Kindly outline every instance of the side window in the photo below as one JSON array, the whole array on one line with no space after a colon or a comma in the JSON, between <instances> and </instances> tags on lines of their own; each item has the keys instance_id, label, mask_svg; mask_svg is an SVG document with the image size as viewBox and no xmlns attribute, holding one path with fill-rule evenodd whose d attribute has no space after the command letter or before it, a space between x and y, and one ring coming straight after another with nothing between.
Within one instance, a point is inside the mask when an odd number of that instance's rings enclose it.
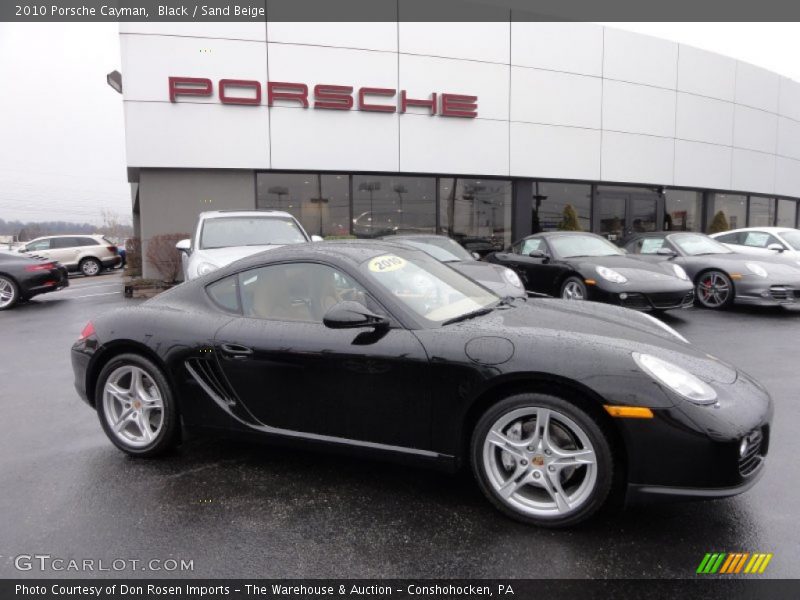
<instances>
[{"instance_id":1,"label":"side window","mask_svg":"<svg viewBox=\"0 0 800 600\"><path fill-rule=\"evenodd\" d=\"M238 283L238 275L232 275L207 286L206 291L213 301L221 308L230 312L240 313L241 311L239 304Z\"/></svg>"},{"instance_id":2,"label":"side window","mask_svg":"<svg viewBox=\"0 0 800 600\"><path fill-rule=\"evenodd\" d=\"M766 248L771 244L779 244L783 246L775 237L768 233L762 232L751 231L746 233L743 243L746 246L762 248Z\"/></svg>"},{"instance_id":3,"label":"side window","mask_svg":"<svg viewBox=\"0 0 800 600\"><path fill-rule=\"evenodd\" d=\"M51 241L51 249L61 249L70 248L76 245L74 242L74 238L68 238L53 238Z\"/></svg>"},{"instance_id":4,"label":"side window","mask_svg":"<svg viewBox=\"0 0 800 600\"><path fill-rule=\"evenodd\" d=\"M98 245L101 243L94 238L86 237L79 238L75 238L76 246L93 246Z\"/></svg>"},{"instance_id":5,"label":"side window","mask_svg":"<svg viewBox=\"0 0 800 600\"><path fill-rule=\"evenodd\" d=\"M44 239L31 243L26 246L26 251L34 251L49 250L51 247L51 239Z\"/></svg>"},{"instance_id":6,"label":"side window","mask_svg":"<svg viewBox=\"0 0 800 600\"><path fill-rule=\"evenodd\" d=\"M376 310L374 304L368 297L364 289L347 275L329 266L311 263L296 263L267 266L246 271L238 275L243 314L248 317L286 321L315 322L321 323L325 312L335 304L347 300L359 302L372 310Z\"/></svg>"},{"instance_id":7,"label":"side window","mask_svg":"<svg viewBox=\"0 0 800 600\"><path fill-rule=\"evenodd\" d=\"M740 244L739 237L739 233L728 233L715 238L718 242L722 243L733 244Z\"/></svg>"},{"instance_id":8,"label":"side window","mask_svg":"<svg viewBox=\"0 0 800 600\"><path fill-rule=\"evenodd\" d=\"M526 256L532 251L536 250L541 251L545 251L546 249L544 246L543 240L541 238L525 239L521 245L519 253Z\"/></svg>"},{"instance_id":9,"label":"side window","mask_svg":"<svg viewBox=\"0 0 800 600\"><path fill-rule=\"evenodd\" d=\"M643 238L636 243L641 244L639 250L635 253L642 254L657 254L658 250L665 246L665 238Z\"/></svg>"}]
</instances>

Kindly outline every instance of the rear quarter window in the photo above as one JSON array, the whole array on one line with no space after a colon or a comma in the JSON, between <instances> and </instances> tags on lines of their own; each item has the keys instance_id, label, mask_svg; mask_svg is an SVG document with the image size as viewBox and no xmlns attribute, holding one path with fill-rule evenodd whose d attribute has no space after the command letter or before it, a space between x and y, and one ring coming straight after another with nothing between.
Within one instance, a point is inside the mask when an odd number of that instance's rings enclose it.
<instances>
[{"instance_id":1,"label":"rear quarter window","mask_svg":"<svg viewBox=\"0 0 800 600\"><path fill-rule=\"evenodd\" d=\"M233 275L208 285L206 288L207 293L215 305L228 312L239 314L241 313L238 288L238 275Z\"/></svg>"}]
</instances>

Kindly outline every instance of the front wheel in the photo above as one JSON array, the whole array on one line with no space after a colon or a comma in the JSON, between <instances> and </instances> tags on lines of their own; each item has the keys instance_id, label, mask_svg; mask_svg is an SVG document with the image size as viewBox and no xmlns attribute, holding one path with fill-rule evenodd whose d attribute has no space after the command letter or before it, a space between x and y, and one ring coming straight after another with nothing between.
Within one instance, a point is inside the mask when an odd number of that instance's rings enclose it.
<instances>
[{"instance_id":1,"label":"front wheel","mask_svg":"<svg viewBox=\"0 0 800 600\"><path fill-rule=\"evenodd\" d=\"M19 289L15 281L9 277L0 275L0 311L10 309L21 300Z\"/></svg>"},{"instance_id":2,"label":"front wheel","mask_svg":"<svg viewBox=\"0 0 800 600\"><path fill-rule=\"evenodd\" d=\"M611 490L614 466L610 443L597 421L587 413L561 398L537 393L526 393L510 397L491 407L478 422L472 436L471 455L474 473L483 492L496 507L516 520L545 527L571 526L588 519L604 504Z\"/></svg>"},{"instance_id":3,"label":"front wheel","mask_svg":"<svg viewBox=\"0 0 800 600\"><path fill-rule=\"evenodd\" d=\"M151 361L137 354L123 354L112 359L102 370L98 379L95 396L98 415L105 433L118 448L133 456L148 457L159 455L168 450L177 440L178 423L177 406L169 385L162 371Z\"/></svg>"},{"instance_id":4,"label":"front wheel","mask_svg":"<svg viewBox=\"0 0 800 600\"><path fill-rule=\"evenodd\" d=\"M586 286L582 279L573 276L566 279L562 285L561 292L561 298L568 300L586 300L588 295Z\"/></svg>"},{"instance_id":5,"label":"front wheel","mask_svg":"<svg viewBox=\"0 0 800 600\"><path fill-rule=\"evenodd\" d=\"M734 300L735 293L732 281L726 274L720 271L713 270L701 274L698 278L695 285L695 297L698 303L705 308L714 309L722 309L728 307Z\"/></svg>"}]
</instances>

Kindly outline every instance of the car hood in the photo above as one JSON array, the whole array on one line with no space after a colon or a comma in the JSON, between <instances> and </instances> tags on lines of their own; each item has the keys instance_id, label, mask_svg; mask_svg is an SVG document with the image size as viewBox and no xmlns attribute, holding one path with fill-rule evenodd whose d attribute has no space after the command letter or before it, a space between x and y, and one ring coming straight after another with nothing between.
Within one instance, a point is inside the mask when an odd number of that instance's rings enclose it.
<instances>
[{"instance_id":1,"label":"car hood","mask_svg":"<svg viewBox=\"0 0 800 600\"><path fill-rule=\"evenodd\" d=\"M510 284L506 279L503 273L506 269L505 266L476 261L459 261L447 263L450 266L464 275L482 284L502 297L510 296L521 297L527 295L524 288L518 288Z\"/></svg>"},{"instance_id":2,"label":"car hood","mask_svg":"<svg viewBox=\"0 0 800 600\"><path fill-rule=\"evenodd\" d=\"M235 261L260 252L281 247L281 245L261 245L230 247L206 249L197 250L192 256L193 262L200 261L209 262L219 267L225 266Z\"/></svg>"},{"instance_id":3,"label":"car hood","mask_svg":"<svg viewBox=\"0 0 800 600\"><path fill-rule=\"evenodd\" d=\"M651 263L635 257L626 255L611 255L613 256L590 257L578 257L564 260L573 265L580 271L585 274L594 272L597 266L603 266L614 270L625 276L630 281L674 281L678 279L674 274L672 266L668 262Z\"/></svg>"},{"instance_id":4,"label":"car hood","mask_svg":"<svg viewBox=\"0 0 800 600\"><path fill-rule=\"evenodd\" d=\"M768 272L769 276L793 282L800 279L800 266L779 257L750 255L739 253L704 255L687 257L696 261L703 261L720 266L728 270L740 271L744 274L750 274L745 263L752 263L760 266Z\"/></svg>"}]
</instances>

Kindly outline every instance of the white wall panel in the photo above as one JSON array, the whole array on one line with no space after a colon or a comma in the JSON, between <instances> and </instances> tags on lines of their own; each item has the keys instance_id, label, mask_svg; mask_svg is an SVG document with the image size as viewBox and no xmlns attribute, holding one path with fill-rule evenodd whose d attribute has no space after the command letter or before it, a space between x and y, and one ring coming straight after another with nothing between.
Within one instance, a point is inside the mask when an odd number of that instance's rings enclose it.
<instances>
[{"instance_id":1,"label":"white wall panel","mask_svg":"<svg viewBox=\"0 0 800 600\"><path fill-rule=\"evenodd\" d=\"M255 106L232 106L183 103L179 104L155 102L125 102L126 149L128 165L142 167L230 168L257 169L269 168L269 129L266 108Z\"/></svg>"},{"instance_id":2,"label":"white wall panel","mask_svg":"<svg viewBox=\"0 0 800 600\"><path fill-rule=\"evenodd\" d=\"M521 22L513 22L511 26L511 64L572 73L598 76L602 75L603 39L603 27L589 23Z\"/></svg>"},{"instance_id":3,"label":"white wall panel","mask_svg":"<svg viewBox=\"0 0 800 600\"><path fill-rule=\"evenodd\" d=\"M677 95L676 137L680 139L697 141L730 146L733 142L733 132L734 104L732 103L680 92Z\"/></svg>"},{"instance_id":4,"label":"white wall panel","mask_svg":"<svg viewBox=\"0 0 800 600\"><path fill-rule=\"evenodd\" d=\"M600 78L521 67L511 67L511 120L516 121L562 125L599 129L601 125L601 106L602 82Z\"/></svg>"},{"instance_id":5,"label":"white wall panel","mask_svg":"<svg viewBox=\"0 0 800 600\"><path fill-rule=\"evenodd\" d=\"M777 154L780 155L800 160L800 122L783 117L779 117L778 128L778 139Z\"/></svg>"},{"instance_id":6,"label":"white wall panel","mask_svg":"<svg viewBox=\"0 0 800 600\"><path fill-rule=\"evenodd\" d=\"M775 193L785 195L796 197L800 197L800 161L778 156L776 159L776 176Z\"/></svg>"},{"instance_id":7,"label":"white wall panel","mask_svg":"<svg viewBox=\"0 0 800 600\"><path fill-rule=\"evenodd\" d=\"M396 22L282 22L267 22L267 37L270 42L276 42L323 46L390 51L397 51L398 27Z\"/></svg>"},{"instance_id":8,"label":"white wall panel","mask_svg":"<svg viewBox=\"0 0 800 600\"><path fill-rule=\"evenodd\" d=\"M736 60L710 52L684 45L680 45L678 67L678 90L691 93L733 102L735 95L736 69Z\"/></svg>"},{"instance_id":9,"label":"white wall panel","mask_svg":"<svg viewBox=\"0 0 800 600\"><path fill-rule=\"evenodd\" d=\"M507 120L509 112L509 67L504 65L462 60L437 58L401 54L399 59L400 67L400 89L406 89L409 98L429 99L432 92L443 92L478 96L478 118ZM409 110L425 112L426 108Z\"/></svg>"},{"instance_id":10,"label":"white wall panel","mask_svg":"<svg viewBox=\"0 0 800 600\"><path fill-rule=\"evenodd\" d=\"M603 132L601 174L603 180L623 182L634 182L658 184L672 184L673 178L674 140L651 136L611 132Z\"/></svg>"},{"instance_id":11,"label":"white wall panel","mask_svg":"<svg viewBox=\"0 0 800 600\"><path fill-rule=\"evenodd\" d=\"M769 153L775 153L777 142L777 115L744 106L737 105L735 109L734 122L734 146Z\"/></svg>"},{"instance_id":12,"label":"white wall panel","mask_svg":"<svg viewBox=\"0 0 800 600\"><path fill-rule=\"evenodd\" d=\"M777 113L779 96L779 76L776 74L759 67L739 61L737 64L736 89L735 101L739 104Z\"/></svg>"},{"instance_id":13,"label":"white wall panel","mask_svg":"<svg viewBox=\"0 0 800 600\"><path fill-rule=\"evenodd\" d=\"M398 115L394 114L347 111L334 111L284 107L273 107L270 120L272 151L272 169L282 169L359 170L398 171Z\"/></svg>"},{"instance_id":14,"label":"white wall panel","mask_svg":"<svg viewBox=\"0 0 800 600\"><path fill-rule=\"evenodd\" d=\"M510 26L509 22L400 22L399 27L399 52L434 56L467 59L508 64L510 59L509 47Z\"/></svg>"},{"instance_id":15,"label":"white wall panel","mask_svg":"<svg viewBox=\"0 0 800 600\"><path fill-rule=\"evenodd\" d=\"M266 41L267 28L264 22L210 22L119 22L119 29L121 33L133 33L155 35L226 39L241 40Z\"/></svg>"},{"instance_id":16,"label":"white wall panel","mask_svg":"<svg viewBox=\"0 0 800 600\"><path fill-rule=\"evenodd\" d=\"M479 119L445 118L406 114L400 117L400 165L402 171L417 172L434 172L459 174L508 175L508 123Z\"/></svg>"},{"instance_id":17,"label":"white wall panel","mask_svg":"<svg viewBox=\"0 0 800 600\"><path fill-rule=\"evenodd\" d=\"M544 177L593 180L600 178L600 156L601 134L596 130L521 123L511 123L511 176Z\"/></svg>"},{"instance_id":18,"label":"white wall panel","mask_svg":"<svg viewBox=\"0 0 800 600\"><path fill-rule=\"evenodd\" d=\"M211 79L214 85L214 93L211 98L193 97L183 101L217 103L217 81L221 78L266 80L266 44L262 42L144 35L121 35L123 86L125 100L136 100L169 102L168 76L201 77Z\"/></svg>"},{"instance_id":19,"label":"white wall panel","mask_svg":"<svg viewBox=\"0 0 800 600\"><path fill-rule=\"evenodd\" d=\"M675 89L677 80L677 66L678 44L657 38L607 27L605 30L603 75L607 78L668 88Z\"/></svg>"},{"instance_id":20,"label":"white wall panel","mask_svg":"<svg viewBox=\"0 0 800 600\"><path fill-rule=\"evenodd\" d=\"M315 84L351 85L355 88L363 86L393 88L397 88L397 55L392 53L376 52L371 51L269 43L269 77L270 81L299 82L306 83L312 91ZM397 103L396 99L386 99L385 104Z\"/></svg>"},{"instance_id":21,"label":"white wall panel","mask_svg":"<svg viewBox=\"0 0 800 600\"><path fill-rule=\"evenodd\" d=\"M675 165L674 184L679 186L696 187L705 187L723 189L729 189L731 181L732 148L711 144L680 140L675 141Z\"/></svg>"},{"instance_id":22,"label":"white wall panel","mask_svg":"<svg viewBox=\"0 0 800 600\"><path fill-rule=\"evenodd\" d=\"M742 190L763 193L774 193L775 181L775 156L743 149L733 148L733 157L731 188L735 190Z\"/></svg>"},{"instance_id":23,"label":"white wall panel","mask_svg":"<svg viewBox=\"0 0 800 600\"><path fill-rule=\"evenodd\" d=\"M603 90L603 128L607 130L654 135L673 138L675 131L676 92L655 87L605 80Z\"/></svg>"},{"instance_id":24,"label":"white wall panel","mask_svg":"<svg viewBox=\"0 0 800 600\"><path fill-rule=\"evenodd\" d=\"M780 87L779 100L779 113L784 116L800 121L800 83L781 76L779 87Z\"/></svg>"}]
</instances>

